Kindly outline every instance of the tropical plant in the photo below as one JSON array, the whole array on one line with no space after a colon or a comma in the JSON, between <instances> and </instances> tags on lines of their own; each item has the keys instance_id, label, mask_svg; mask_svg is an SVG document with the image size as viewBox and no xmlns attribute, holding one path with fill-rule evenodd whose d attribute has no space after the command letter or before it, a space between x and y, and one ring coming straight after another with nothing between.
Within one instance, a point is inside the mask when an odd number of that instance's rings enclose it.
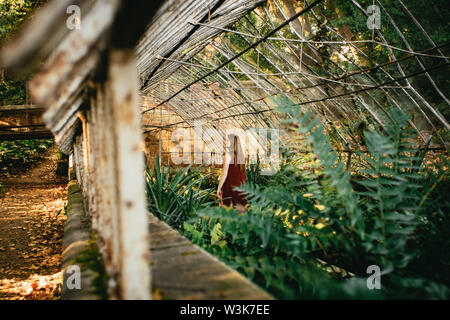
<instances>
[{"instance_id":1,"label":"tropical plant","mask_svg":"<svg viewBox=\"0 0 450 320\"><path fill-rule=\"evenodd\" d=\"M186 219L192 216L196 210L206 207L212 204L215 201L210 197L214 189L202 189L203 184L208 175L204 175L200 172L200 168L193 169L191 165L182 170L175 171L169 167L160 166L158 158L157 158L155 167L152 173L146 169L146 179L148 207L150 212L173 227L181 227Z\"/></svg>"}]
</instances>

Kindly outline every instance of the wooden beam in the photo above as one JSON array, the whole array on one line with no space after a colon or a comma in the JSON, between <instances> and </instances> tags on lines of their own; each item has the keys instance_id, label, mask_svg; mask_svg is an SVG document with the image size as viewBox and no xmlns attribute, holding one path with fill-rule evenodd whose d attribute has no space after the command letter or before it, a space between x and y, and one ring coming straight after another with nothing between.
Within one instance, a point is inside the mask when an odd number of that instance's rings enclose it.
<instances>
[{"instance_id":1,"label":"wooden beam","mask_svg":"<svg viewBox=\"0 0 450 320\"><path fill-rule=\"evenodd\" d=\"M42 116L44 109L31 105L12 105L8 106L0 106L0 141L6 141L36 139L50 138L54 135L47 129L43 121Z\"/></svg>"},{"instance_id":2,"label":"wooden beam","mask_svg":"<svg viewBox=\"0 0 450 320\"><path fill-rule=\"evenodd\" d=\"M141 147L140 112L140 103L138 91L138 77L134 58L135 54L133 49L114 49L110 52L108 78L106 83L107 107L112 116L114 141L114 153L107 155L114 166L116 196L113 200L118 211L120 251L120 272L119 276L120 298L125 299L150 299L150 273L148 227L144 186L144 164Z\"/></svg>"},{"instance_id":3,"label":"wooden beam","mask_svg":"<svg viewBox=\"0 0 450 320\"><path fill-rule=\"evenodd\" d=\"M44 125L42 117L44 110L43 108L38 108L34 106L24 105L15 105L11 106L0 106L0 127L32 126L39 125Z\"/></svg>"},{"instance_id":4,"label":"wooden beam","mask_svg":"<svg viewBox=\"0 0 450 320\"><path fill-rule=\"evenodd\" d=\"M53 134L48 130L44 131L35 131L27 132L5 133L1 131L0 132L0 141L10 141L23 140L42 139L46 139L53 138Z\"/></svg>"},{"instance_id":5,"label":"wooden beam","mask_svg":"<svg viewBox=\"0 0 450 320\"><path fill-rule=\"evenodd\" d=\"M42 111L42 113L45 109L46 108L34 105L6 105L4 106L0 106L0 114L11 112L16 112L20 111L23 112Z\"/></svg>"},{"instance_id":6,"label":"wooden beam","mask_svg":"<svg viewBox=\"0 0 450 320\"><path fill-rule=\"evenodd\" d=\"M82 27L78 30L73 30L58 46L52 53L41 70L29 83L32 99L36 104L44 104L59 92L61 87L67 80L71 78L71 74L76 73L74 77L90 71L96 64L91 64L90 67L79 65L88 57L92 55L91 53L101 49L101 40L105 35L113 23L117 8L120 2L119 0L99 0L94 3L92 7L82 20Z\"/></svg>"}]
</instances>

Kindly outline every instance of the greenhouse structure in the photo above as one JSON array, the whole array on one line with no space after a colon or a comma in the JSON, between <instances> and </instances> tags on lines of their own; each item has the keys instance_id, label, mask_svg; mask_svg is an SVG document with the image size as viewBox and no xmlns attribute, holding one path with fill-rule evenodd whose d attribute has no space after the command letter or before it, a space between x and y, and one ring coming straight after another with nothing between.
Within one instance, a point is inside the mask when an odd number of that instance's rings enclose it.
<instances>
[{"instance_id":1,"label":"greenhouse structure","mask_svg":"<svg viewBox=\"0 0 450 320\"><path fill-rule=\"evenodd\" d=\"M47 240L18 240L15 231L28 227L20 223L31 209L38 216L51 205L44 198L32 205L32 187L43 189L55 184L62 194L56 196L48 230L61 223L54 235L55 273L59 271L61 286L51 292L60 299L189 300L246 299L255 300L296 299L450 299L449 187L450 105L450 10L445 0L157 0L153 1L93 0L8 1L1 2L0 66L0 206L0 262L0 299L14 296L8 288L29 285L29 291L17 298L26 299L47 289L24 279L41 270L38 262L34 273L29 263L23 266L25 278L15 278L7 270L19 269L17 253L24 259L43 250ZM46 157L57 157L58 180L17 182L15 162L7 166L14 145L32 146L31 140L49 144ZM25 20L16 26L4 17L28 8ZM16 218L18 197L24 201L22 218ZM13 100L12 87L17 86L21 97ZM36 173L39 161L25 170Z\"/></svg>"}]
</instances>

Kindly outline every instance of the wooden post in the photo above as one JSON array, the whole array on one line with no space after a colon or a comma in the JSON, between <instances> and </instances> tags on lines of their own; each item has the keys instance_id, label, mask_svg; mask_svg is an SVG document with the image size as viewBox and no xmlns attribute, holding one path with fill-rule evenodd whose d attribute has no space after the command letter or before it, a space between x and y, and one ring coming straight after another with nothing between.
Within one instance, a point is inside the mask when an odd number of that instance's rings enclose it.
<instances>
[{"instance_id":1,"label":"wooden post","mask_svg":"<svg viewBox=\"0 0 450 320\"><path fill-rule=\"evenodd\" d=\"M81 144L81 137L77 135L73 148L74 158L75 168L75 172L78 182L79 180L80 185L82 185L82 175L83 177L82 170L82 165Z\"/></svg>"},{"instance_id":2,"label":"wooden post","mask_svg":"<svg viewBox=\"0 0 450 320\"><path fill-rule=\"evenodd\" d=\"M114 168L116 196L113 200L118 210L117 216L112 219L118 219L120 251L119 257L120 261L119 279L120 299L150 299L150 274L148 226L144 186L144 162L142 157L141 144L140 110L138 90L138 78L133 49L112 49L109 56L108 77L106 84L106 107L112 116L112 133L114 137L114 152L109 156Z\"/></svg>"},{"instance_id":3,"label":"wooden post","mask_svg":"<svg viewBox=\"0 0 450 320\"><path fill-rule=\"evenodd\" d=\"M159 165L161 168L162 160L162 130L160 126L159 131L159 142L158 146L159 150L158 148L159 161Z\"/></svg>"}]
</instances>

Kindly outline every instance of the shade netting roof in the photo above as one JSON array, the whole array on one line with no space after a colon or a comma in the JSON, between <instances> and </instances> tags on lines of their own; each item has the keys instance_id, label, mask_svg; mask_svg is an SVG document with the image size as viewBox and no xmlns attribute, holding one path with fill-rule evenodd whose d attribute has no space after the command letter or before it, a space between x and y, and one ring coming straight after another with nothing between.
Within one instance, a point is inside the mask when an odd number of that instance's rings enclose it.
<instances>
[{"instance_id":1,"label":"shade netting roof","mask_svg":"<svg viewBox=\"0 0 450 320\"><path fill-rule=\"evenodd\" d=\"M154 99L155 104L142 111L146 115L165 105L176 113L188 124L217 129L220 133L227 128L279 127L285 116L277 111L277 97L282 95L305 109L310 109L326 123L328 130L344 148L359 149L358 128L369 126L384 127L390 109L397 108L411 115L410 125L417 131L423 144L431 138L435 146L445 147L448 139L448 80L449 36L448 11L441 8L438 1L305 1L283 0L257 1L251 0L197 1L169 1L160 10L137 49L142 94ZM180 122L163 123L164 128L176 127Z\"/></svg>"},{"instance_id":2,"label":"shade netting roof","mask_svg":"<svg viewBox=\"0 0 450 320\"><path fill-rule=\"evenodd\" d=\"M360 131L367 126L384 127L391 109L399 109L410 114L410 125L418 134L423 145L431 139L433 147L446 148L449 138L449 80L447 75L449 63L450 14L445 0L408 1L404 0L353 0L343 1L321 0L314 1L278 0L167 0L158 2L159 8L147 28L136 49L141 94L155 101L141 111L147 115L164 106L177 114L185 125L201 124L204 129L215 129L220 132L227 128L277 128L286 116L276 111L278 98L282 96L306 110L310 110L324 121L329 133L342 148L356 150L361 147ZM77 125L79 111L86 107L86 93L89 81L101 67L108 41L117 12L125 15L124 2L118 0L78 1L61 0L52 2L41 10L17 39L0 52L0 66L21 69L46 59L44 66L30 84L33 101L47 109L44 119L64 152L70 150ZM66 7L74 3L81 7L83 28L69 32L66 27ZM180 124L180 119L160 124L166 129Z\"/></svg>"}]
</instances>

